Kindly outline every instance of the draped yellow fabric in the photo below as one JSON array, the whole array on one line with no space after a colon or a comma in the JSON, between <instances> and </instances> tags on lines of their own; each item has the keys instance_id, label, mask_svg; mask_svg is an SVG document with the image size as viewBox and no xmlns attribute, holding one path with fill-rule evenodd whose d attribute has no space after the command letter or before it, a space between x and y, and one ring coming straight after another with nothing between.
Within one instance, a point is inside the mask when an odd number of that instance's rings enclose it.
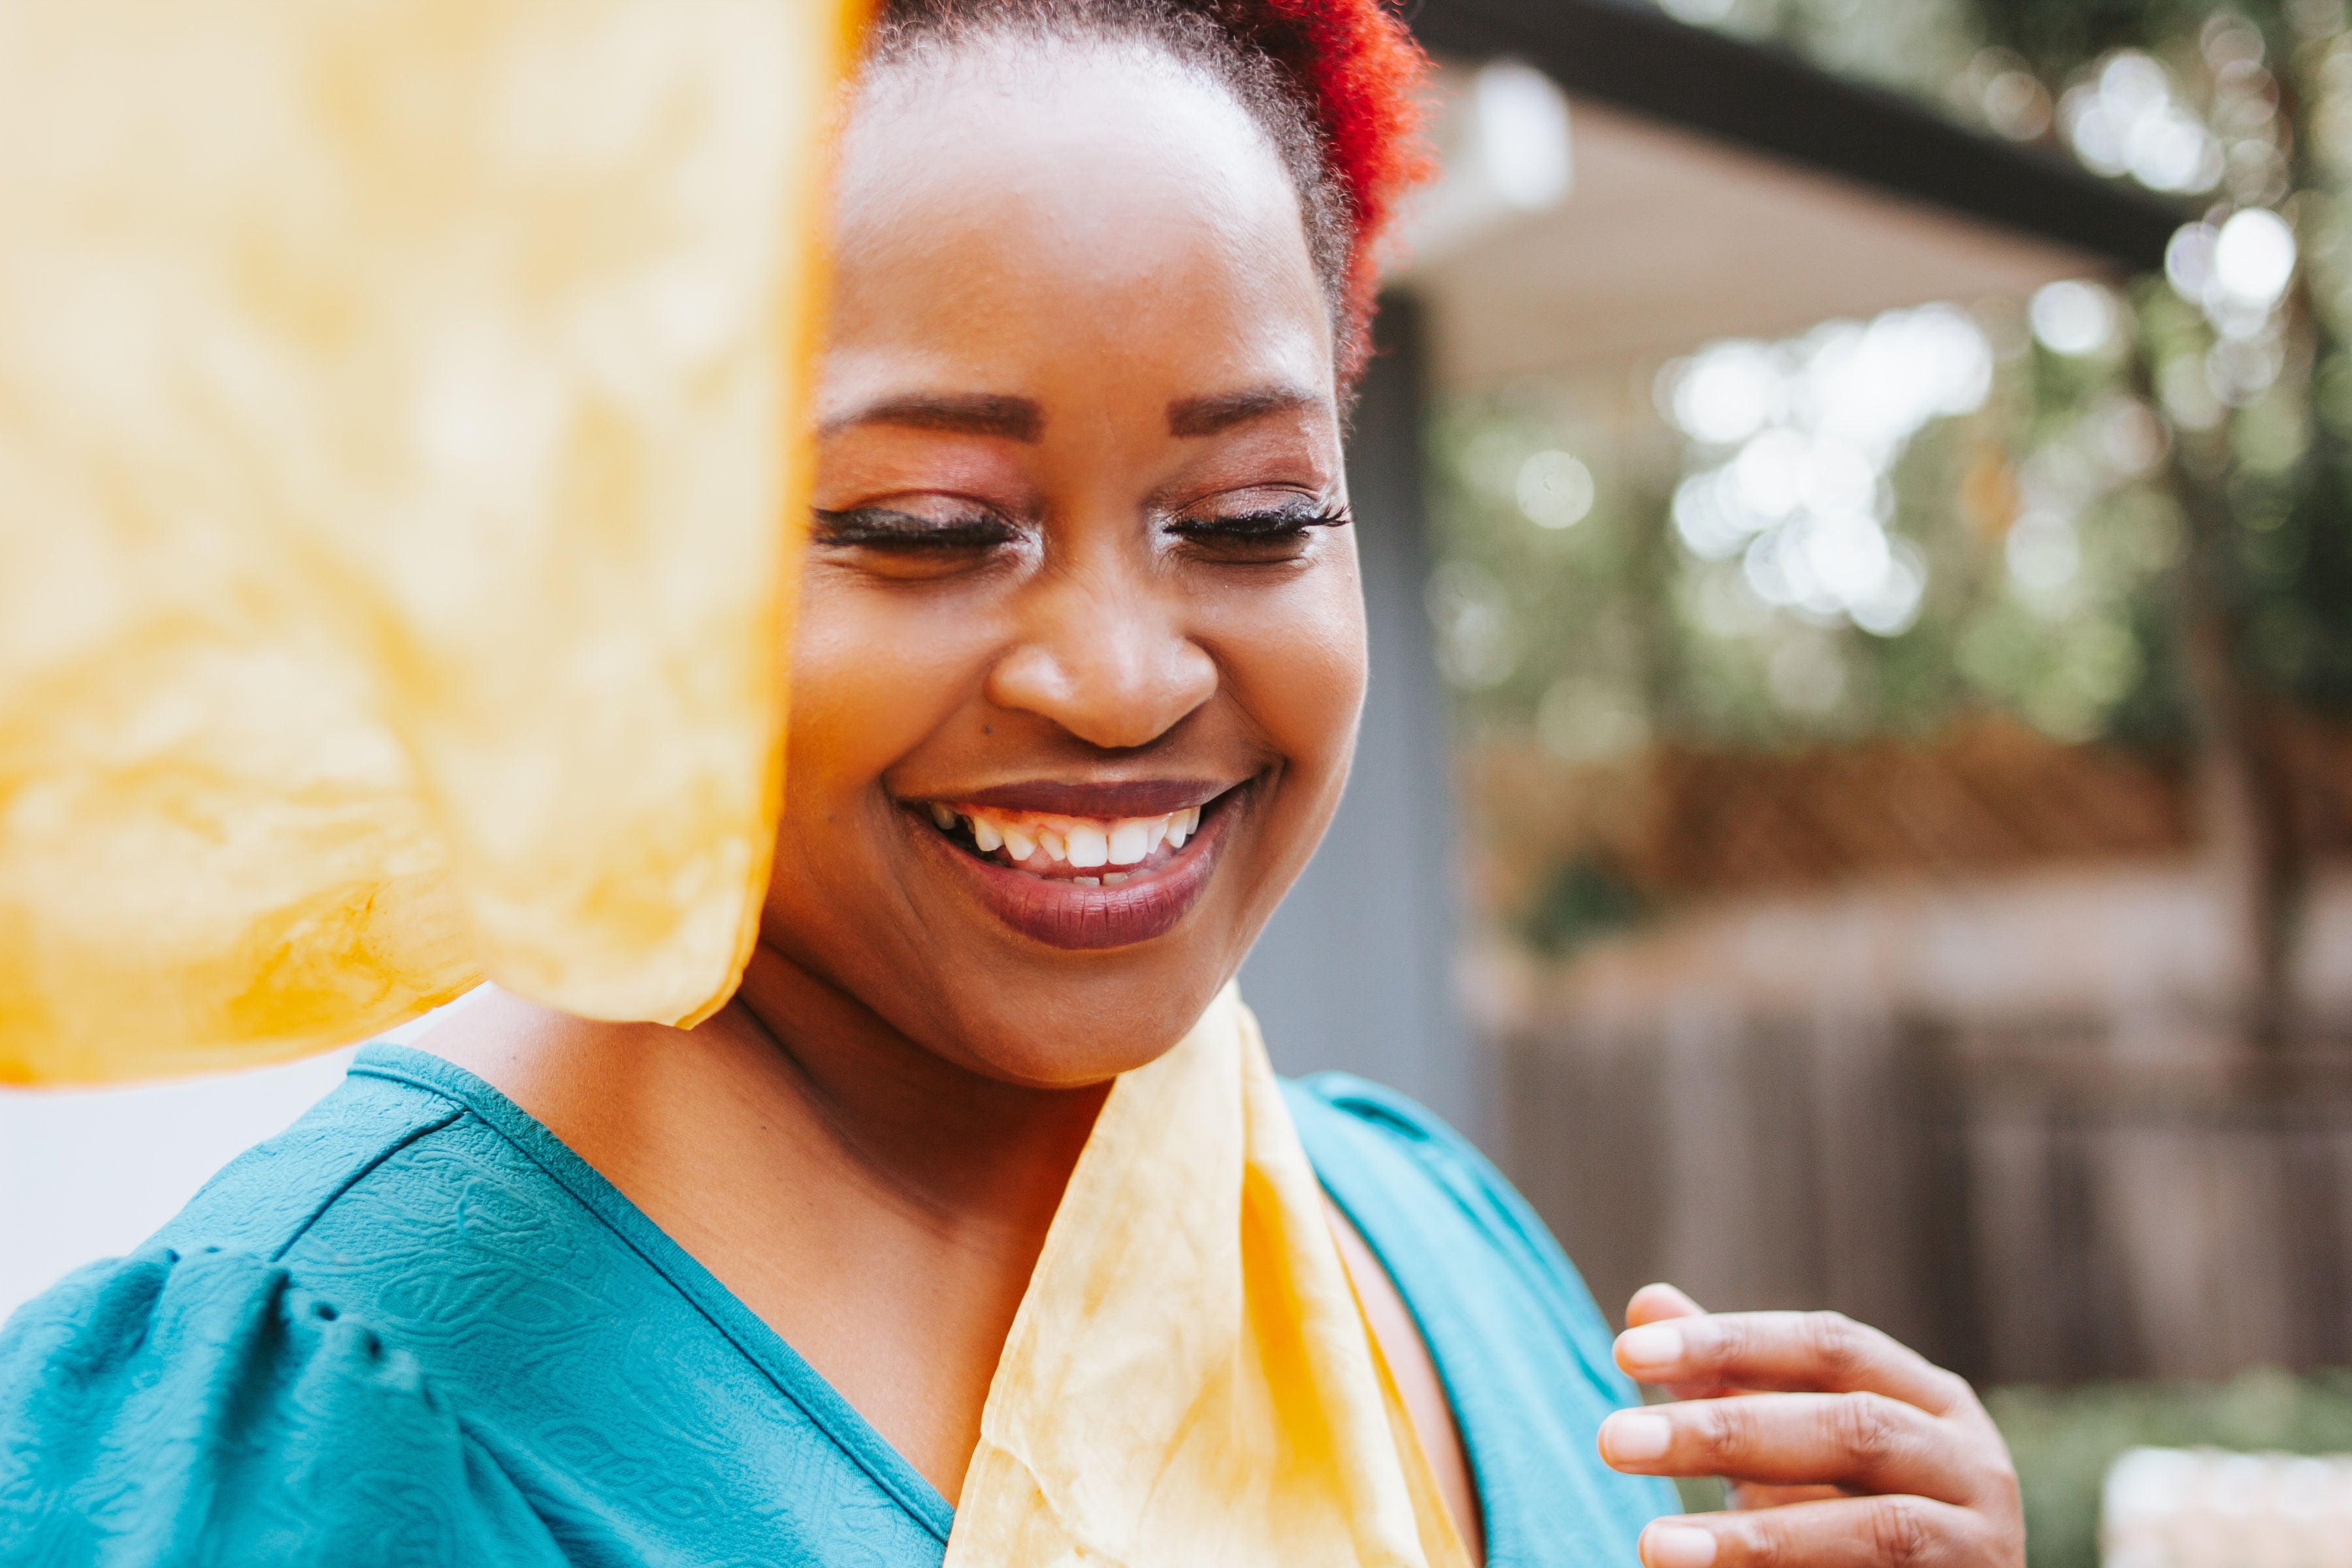
<instances>
[{"instance_id":1,"label":"draped yellow fabric","mask_svg":"<svg viewBox=\"0 0 2352 1568\"><path fill-rule=\"evenodd\" d=\"M0 0L0 1082L102 1081L278 1059L368 1035L482 978L591 1016L690 1021L728 994L748 947L772 844L802 448L793 411L811 326L823 137L855 18L839 0Z\"/></svg>"},{"instance_id":2,"label":"draped yellow fabric","mask_svg":"<svg viewBox=\"0 0 2352 1568\"><path fill-rule=\"evenodd\" d=\"M1367 1324L1330 1232L1318 1185L1276 1084L1254 1019L1229 986L1175 1049L1116 1083L1062 1200L992 1382L947 1552L947 1568L1465 1568L1467 1559Z\"/></svg>"},{"instance_id":3,"label":"draped yellow fabric","mask_svg":"<svg viewBox=\"0 0 2352 1568\"><path fill-rule=\"evenodd\" d=\"M482 979L588 1016L692 1021L730 994L753 930L772 840L803 446L793 406L810 342L824 133L856 18L842 0L0 0L0 1082L90 1082L259 1063L347 1041L407 1017ZM948 1554L955 1567L1460 1568L1465 1557L1334 1247L1316 1184L1248 1015L1228 989L1179 1047L1117 1084L1064 1199L995 1378Z\"/></svg>"}]
</instances>

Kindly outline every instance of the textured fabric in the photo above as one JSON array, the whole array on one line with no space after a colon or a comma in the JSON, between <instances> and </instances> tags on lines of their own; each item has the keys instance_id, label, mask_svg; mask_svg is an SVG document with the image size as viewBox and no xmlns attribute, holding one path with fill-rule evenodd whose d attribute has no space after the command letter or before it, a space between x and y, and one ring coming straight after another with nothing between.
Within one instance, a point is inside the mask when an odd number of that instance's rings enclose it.
<instances>
[{"instance_id":1,"label":"textured fabric","mask_svg":"<svg viewBox=\"0 0 2352 1568\"><path fill-rule=\"evenodd\" d=\"M235 1162L139 1255L83 1270L19 1312L0 1333L0 1563L51 1568L194 1563L373 1568L379 1564L841 1565L939 1568L953 1520L948 1503L786 1345L590 1168L495 1090L434 1057L381 1045L363 1050L346 1082L287 1133ZM1493 1564L1632 1565L1639 1524L1672 1503L1659 1484L1607 1474L1592 1449L1599 1418L1631 1393L1609 1365L1606 1326L1540 1226L1484 1163L1413 1106L1349 1080L1324 1079L1284 1090L1321 1180L1387 1264L1428 1338L1475 1469Z\"/></svg>"},{"instance_id":2,"label":"textured fabric","mask_svg":"<svg viewBox=\"0 0 2352 1568\"><path fill-rule=\"evenodd\" d=\"M675 1021L696 1016L730 991L768 877L803 445L786 438L813 317L822 130L845 59L853 0L11 0L0 16L0 1082L86 1082L221 1068L346 1044L489 978L575 1014Z\"/></svg>"},{"instance_id":3,"label":"textured fabric","mask_svg":"<svg viewBox=\"0 0 2352 1568\"><path fill-rule=\"evenodd\" d=\"M1299 1135L1322 1183L1386 1268L1420 1327L1454 1410L1484 1509L1489 1564L1634 1564L1638 1533L1650 1520L1680 1508L1671 1482L1612 1472L1597 1459L1598 1427L1610 1412L1638 1401L1638 1392L1612 1361L1613 1334L1571 1263L1527 1203L1471 1144L1405 1097L1347 1074L1328 1073L1285 1086Z\"/></svg>"},{"instance_id":4,"label":"textured fabric","mask_svg":"<svg viewBox=\"0 0 2352 1568\"><path fill-rule=\"evenodd\" d=\"M1253 1018L1229 985L1173 1049L1116 1082L1066 1190L992 1379L947 1554L948 1568L1460 1568L1466 1561L1417 1441L1386 1378Z\"/></svg>"}]
</instances>

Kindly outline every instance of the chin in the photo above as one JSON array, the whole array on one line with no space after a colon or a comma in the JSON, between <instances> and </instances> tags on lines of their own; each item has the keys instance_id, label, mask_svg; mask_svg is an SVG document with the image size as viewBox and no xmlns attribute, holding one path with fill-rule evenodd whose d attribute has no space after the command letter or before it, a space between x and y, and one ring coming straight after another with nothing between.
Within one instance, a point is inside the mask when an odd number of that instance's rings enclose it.
<instances>
[{"instance_id":1,"label":"chin","mask_svg":"<svg viewBox=\"0 0 2352 1568\"><path fill-rule=\"evenodd\" d=\"M885 800L865 816L866 854L828 861L822 836L780 847L779 867L801 867L811 880L780 888L770 909L768 950L931 1056L1003 1083L1077 1089L1154 1062L1183 1037L1231 978L1298 868L1328 811L1303 813L1256 778L1145 801L1127 816L1086 817L1068 800L996 806L955 797Z\"/></svg>"},{"instance_id":2,"label":"chin","mask_svg":"<svg viewBox=\"0 0 2352 1568\"><path fill-rule=\"evenodd\" d=\"M999 991L981 1008L961 1009L950 1028L954 1039L929 1043L935 1052L1000 1080L1039 1088L1073 1089L1095 1085L1154 1061L1174 1047L1203 1013L1232 973L1223 953L1166 966L1180 972L1138 974L1133 965L1114 965L1120 973L1079 978L1065 975Z\"/></svg>"}]
</instances>

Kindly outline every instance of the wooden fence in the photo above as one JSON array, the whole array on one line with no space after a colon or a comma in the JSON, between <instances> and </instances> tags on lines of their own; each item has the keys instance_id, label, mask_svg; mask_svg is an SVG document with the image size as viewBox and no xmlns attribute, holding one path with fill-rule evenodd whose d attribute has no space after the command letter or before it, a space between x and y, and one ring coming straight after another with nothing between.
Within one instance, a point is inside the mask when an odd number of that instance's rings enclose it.
<instances>
[{"instance_id":1,"label":"wooden fence","mask_svg":"<svg viewBox=\"0 0 2352 1568\"><path fill-rule=\"evenodd\" d=\"M2057 742L2012 721L1987 715L1921 740L1883 740L1785 753L1700 750L1666 743L1601 763L1566 764L1530 743L1489 742L1465 757L1462 787L1474 831L1480 899L1503 907L1528 896L1528 879L1548 865L1598 860L1661 903L1810 889L1885 877L1979 879L2032 868L2196 854L2214 826L2200 796L2196 754ZM2352 722L2289 712L2267 716L2261 726L2279 772L2280 802L2299 852L2315 858L2352 853Z\"/></svg>"},{"instance_id":2,"label":"wooden fence","mask_svg":"<svg viewBox=\"0 0 2352 1568\"><path fill-rule=\"evenodd\" d=\"M1830 1306L1878 1324L1972 1378L2000 1382L2223 1374L2251 1364L2352 1364L2352 1038L2314 1039L2285 1054L2252 1061L2234 1034L2176 1027L2155 1044L2099 1019L1966 1029L1920 1011L1756 1010L1706 999L1602 1022L1564 1006L1496 1033L1505 1162L1612 1312L1643 1281L1670 1278L1712 1306Z\"/></svg>"},{"instance_id":3,"label":"wooden fence","mask_svg":"<svg viewBox=\"0 0 2352 1568\"><path fill-rule=\"evenodd\" d=\"M1654 749L1613 764L1571 770L1528 748L1490 747L1467 760L1473 889L1487 929L1506 931L1559 866L1603 866L1650 906L1652 924L1550 964L1490 954L1472 965L1507 1166L1568 1244L1607 1308L1654 1278L1725 1306L1832 1306L1881 1325L1971 1376L2002 1382L2224 1373L2252 1363L2352 1365L2352 724L2284 713L2265 719L2273 812L2302 868L2287 881L2256 876L2262 837L2245 830L2250 796L2200 760L2059 743L1990 717L1929 738L1769 756Z\"/></svg>"}]
</instances>

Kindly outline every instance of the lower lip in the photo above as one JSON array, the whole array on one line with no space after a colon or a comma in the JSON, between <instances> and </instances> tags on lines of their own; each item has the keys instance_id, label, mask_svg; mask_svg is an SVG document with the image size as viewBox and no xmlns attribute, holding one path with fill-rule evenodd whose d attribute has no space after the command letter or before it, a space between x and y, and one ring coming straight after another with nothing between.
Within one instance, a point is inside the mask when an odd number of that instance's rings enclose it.
<instances>
[{"instance_id":1,"label":"lower lip","mask_svg":"<svg viewBox=\"0 0 2352 1568\"><path fill-rule=\"evenodd\" d=\"M908 826L933 857L948 863L974 890L982 902L1009 927L1038 942L1064 950L1092 951L1127 946L1152 940L1172 930L1204 893L1229 827L1243 803L1236 790L1220 803L1178 855L1160 868L1115 887L1087 887L1070 880L1044 879L975 857L909 813Z\"/></svg>"}]
</instances>

